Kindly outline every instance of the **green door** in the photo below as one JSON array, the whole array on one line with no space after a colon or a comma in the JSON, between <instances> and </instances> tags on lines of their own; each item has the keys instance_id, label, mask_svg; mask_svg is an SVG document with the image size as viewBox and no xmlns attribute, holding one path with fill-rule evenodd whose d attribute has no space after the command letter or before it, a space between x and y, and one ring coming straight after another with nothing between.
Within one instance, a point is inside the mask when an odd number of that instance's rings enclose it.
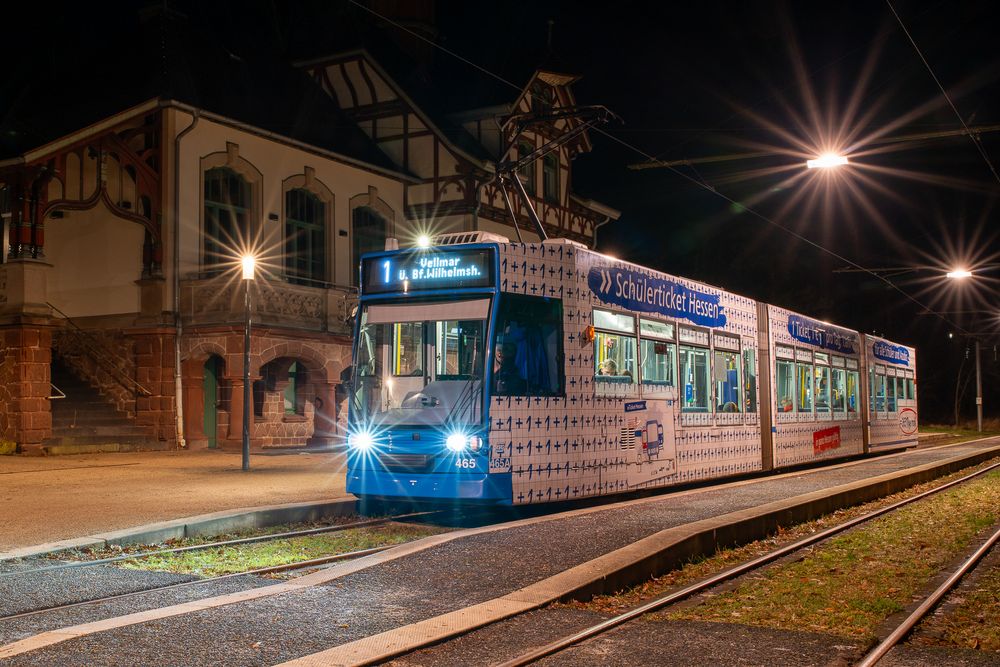
<instances>
[{"instance_id":1,"label":"green door","mask_svg":"<svg viewBox=\"0 0 1000 667\"><path fill-rule=\"evenodd\" d=\"M203 383L204 403L204 432L208 439L208 448L217 448L217 416L219 360L218 356L212 356L207 361L204 368L204 379Z\"/></svg>"}]
</instances>

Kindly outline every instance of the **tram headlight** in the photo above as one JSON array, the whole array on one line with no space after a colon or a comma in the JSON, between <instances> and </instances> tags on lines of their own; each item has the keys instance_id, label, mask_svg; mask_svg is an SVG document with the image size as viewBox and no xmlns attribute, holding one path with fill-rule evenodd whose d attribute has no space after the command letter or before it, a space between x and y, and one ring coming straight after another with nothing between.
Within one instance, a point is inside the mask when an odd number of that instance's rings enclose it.
<instances>
[{"instance_id":1,"label":"tram headlight","mask_svg":"<svg viewBox=\"0 0 1000 667\"><path fill-rule=\"evenodd\" d=\"M363 452L369 451L373 446L374 442L371 434L364 432L358 432L349 434L347 443L349 447L358 451Z\"/></svg>"},{"instance_id":2,"label":"tram headlight","mask_svg":"<svg viewBox=\"0 0 1000 667\"><path fill-rule=\"evenodd\" d=\"M468 447L473 453L477 453L481 450L483 442L479 436L471 436L468 440Z\"/></svg>"},{"instance_id":3,"label":"tram headlight","mask_svg":"<svg viewBox=\"0 0 1000 667\"><path fill-rule=\"evenodd\" d=\"M451 451L457 453L463 451L466 447L468 443L468 439L464 434L458 433L451 433L446 440L446 447Z\"/></svg>"}]
</instances>

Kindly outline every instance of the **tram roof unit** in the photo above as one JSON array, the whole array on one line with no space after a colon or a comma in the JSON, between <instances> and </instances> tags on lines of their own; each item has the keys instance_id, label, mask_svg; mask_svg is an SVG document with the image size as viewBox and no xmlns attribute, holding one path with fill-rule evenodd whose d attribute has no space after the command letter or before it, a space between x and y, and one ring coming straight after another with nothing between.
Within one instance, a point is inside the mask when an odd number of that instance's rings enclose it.
<instances>
[{"instance_id":1,"label":"tram roof unit","mask_svg":"<svg viewBox=\"0 0 1000 667\"><path fill-rule=\"evenodd\" d=\"M853 329L814 318L776 304L767 303L770 319L779 314L788 319L788 340L775 340L775 342L796 345L804 345L836 353L858 356L862 355L870 339L881 341L888 345L903 347L910 351L910 360L916 352L915 348ZM594 250L579 242L562 238L548 238L536 244L544 247L563 246L613 265L615 269L627 269L643 275L662 280L675 281L699 288L704 288L756 304L757 300L717 285L660 271ZM485 231L472 231L437 234L433 236L428 248L410 248L372 253L370 257L413 253L440 248L450 248L464 246L470 249L496 247L502 250L513 243L508 237ZM850 351L843 348L845 340L854 346ZM600 283L590 286L597 293ZM644 308L629 308L625 309L643 312Z\"/></svg>"}]
</instances>

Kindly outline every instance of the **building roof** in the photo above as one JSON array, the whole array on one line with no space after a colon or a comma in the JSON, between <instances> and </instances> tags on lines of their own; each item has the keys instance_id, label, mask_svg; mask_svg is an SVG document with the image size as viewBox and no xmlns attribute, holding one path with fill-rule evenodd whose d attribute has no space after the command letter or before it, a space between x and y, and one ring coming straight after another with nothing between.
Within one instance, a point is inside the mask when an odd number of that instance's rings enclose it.
<instances>
[{"instance_id":1,"label":"building roof","mask_svg":"<svg viewBox=\"0 0 1000 667\"><path fill-rule=\"evenodd\" d=\"M69 76L64 63L73 61L75 44L56 45L51 58L32 64L30 76L14 77L3 84L6 94L0 95L0 160L12 158L155 97L172 99L389 170L401 170L304 73L279 58L249 49L236 54L224 45L211 30L170 9L136 13L120 40L94 40L87 61L102 64L91 75Z\"/></svg>"}]
</instances>

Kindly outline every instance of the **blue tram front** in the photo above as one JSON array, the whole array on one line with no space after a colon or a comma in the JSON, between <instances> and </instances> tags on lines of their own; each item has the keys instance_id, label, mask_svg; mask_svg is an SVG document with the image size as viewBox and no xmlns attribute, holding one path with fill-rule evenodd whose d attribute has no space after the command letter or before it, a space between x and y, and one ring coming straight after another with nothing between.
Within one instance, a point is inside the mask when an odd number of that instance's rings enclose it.
<instances>
[{"instance_id":1,"label":"blue tram front","mask_svg":"<svg viewBox=\"0 0 1000 667\"><path fill-rule=\"evenodd\" d=\"M493 243L374 253L362 259L361 292L355 337L353 384L349 418L347 491L361 496L509 501L511 497L510 475L489 475L488 404L487 388L491 371L490 339L498 286L497 246Z\"/></svg>"}]
</instances>

